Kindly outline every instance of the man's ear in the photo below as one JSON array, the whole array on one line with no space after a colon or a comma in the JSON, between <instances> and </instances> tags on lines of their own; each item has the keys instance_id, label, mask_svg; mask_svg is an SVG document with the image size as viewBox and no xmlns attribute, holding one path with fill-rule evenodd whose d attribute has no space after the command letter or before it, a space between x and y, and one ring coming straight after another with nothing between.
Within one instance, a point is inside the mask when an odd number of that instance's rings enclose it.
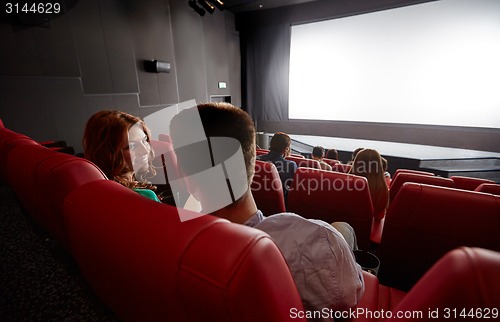
<instances>
[{"instance_id":1,"label":"man's ear","mask_svg":"<svg viewBox=\"0 0 500 322\"><path fill-rule=\"evenodd\" d=\"M284 155L286 157L291 155L291 148L289 147L287 147L283 150L282 155Z\"/></svg>"}]
</instances>

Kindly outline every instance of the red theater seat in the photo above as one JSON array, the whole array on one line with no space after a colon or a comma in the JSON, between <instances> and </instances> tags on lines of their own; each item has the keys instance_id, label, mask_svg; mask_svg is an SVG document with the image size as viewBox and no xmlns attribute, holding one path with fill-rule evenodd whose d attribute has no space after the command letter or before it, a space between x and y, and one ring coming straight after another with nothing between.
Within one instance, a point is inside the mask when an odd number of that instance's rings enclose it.
<instances>
[{"instance_id":1,"label":"red theater seat","mask_svg":"<svg viewBox=\"0 0 500 322\"><path fill-rule=\"evenodd\" d=\"M416 321L429 320L428 312L439 312L439 320L446 320L446 315L451 320L463 320L464 313L468 320L483 320L487 315L491 319L497 319L500 303L500 286L498 274L500 270L500 253L478 248L470 248L462 247L448 253L435 264L417 283L398 305L394 308L393 312L423 312L422 317L415 316L404 320ZM491 309L497 309L497 318L493 316Z\"/></svg>"},{"instance_id":2,"label":"red theater seat","mask_svg":"<svg viewBox=\"0 0 500 322\"><path fill-rule=\"evenodd\" d=\"M492 193L490 194L500 195L500 185L498 184L497 184L484 183L480 185L474 190L477 192Z\"/></svg>"},{"instance_id":3,"label":"red theater seat","mask_svg":"<svg viewBox=\"0 0 500 322\"><path fill-rule=\"evenodd\" d=\"M340 163L332 166L332 171L344 173L349 173L352 167L351 165L345 164L340 164Z\"/></svg>"},{"instance_id":4,"label":"red theater seat","mask_svg":"<svg viewBox=\"0 0 500 322\"><path fill-rule=\"evenodd\" d=\"M418 174L422 175L435 176L435 174L431 172L421 171L417 170L405 169L397 169L395 173L394 172L394 177L400 173L411 173Z\"/></svg>"},{"instance_id":5,"label":"red theater seat","mask_svg":"<svg viewBox=\"0 0 500 322\"><path fill-rule=\"evenodd\" d=\"M378 279L372 274L363 271L363 276L365 284L365 292L354 310L361 313L352 319L348 318L341 321L371 322L382 321L384 319L377 319L373 315L382 312L392 311L402 300L406 296L406 292L405 292L380 284ZM366 312L372 312L372 315L371 315Z\"/></svg>"},{"instance_id":6,"label":"red theater seat","mask_svg":"<svg viewBox=\"0 0 500 322\"><path fill-rule=\"evenodd\" d=\"M38 164L35 171L35 183L39 188L39 193L42 198L43 203L37 206L36 213L32 215L65 247L68 248L68 243L66 231L63 221L62 208L64 200L70 192L80 186L92 181L99 180L107 180L105 174L95 165L91 162L85 159L60 153L58 153L53 156L45 159Z\"/></svg>"},{"instance_id":7,"label":"red theater seat","mask_svg":"<svg viewBox=\"0 0 500 322\"><path fill-rule=\"evenodd\" d=\"M269 152L270 151L266 149L262 149L258 148L256 150L256 154L257 156L262 155L268 154Z\"/></svg>"},{"instance_id":8,"label":"red theater seat","mask_svg":"<svg viewBox=\"0 0 500 322\"><path fill-rule=\"evenodd\" d=\"M390 321L394 320L417 321L430 320L434 319L439 321L448 319L453 320L462 319L461 313L470 313L472 308L478 319L488 314L490 319L494 318L491 309L500 307L500 284L491 281L497 281L500 268L500 253L484 249L461 247L448 252L434 264L407 294L392 288L380 284L375 276L364 272L365 286L365 292L358 305L356 311L360 313L354 321ZM391 311L392 318L382 319L373 318L382 311ZM439 312L438 315L428 316L432 313ZM403 318L397 315L403 313ZM388 317L389 313L383 316Z\"/></svg>"},{"instance_id":9,"label":"red theater seat","mask_svg":"<svg viewBox=\"0 0 500 322\"><path fill-rule=\"evenodd\" d=\"M450 179L454 180L455 186L456 188L461 189L473 191L480 185L484 183L495 184L495 182L491 180L486 179L469 177L461 176L451 176Z\"/></svg>"},{"instance_id":10,"label":"red theater seat","mask_svg":"<svg viewBox=\"0 0 500 322\"><path fill-rule=\"evenodd\" d=\"M45 202L43 197L40 193L40 188L35 179L35 172L37 167L43 160L59 154L58 152L49 149L37 144L29 144L25 145L19 145L12 148L7 156L6 165L7 174L6 178L9 185L17 196L24 209L31 215L36 216L38 210L41 204ZM71 156L63 154L66 158Z\"/></svg>"},{"instance_id":11,"label":"red theater seat","mask_svg":"<svg viewBox=\"0 0 500 322\"><path fill-rule=\"evenodd\" d=\"M93 180L107 180L102 171L89 161L70 155L57 152L39 145L23 145L12 149L8 157L7 164L8 173L7 178L9 184L17 196L22 206L47 232L58 240L63 246L67 245L66 234L62 220L61 209L64 198L70 191L79 186Z\"/></svg>"},{"instance_id":12,"label":"red theater seat","mask_svg":"<svg viewBox=\"0 0 500 322\"><path fill-rule=\"evenodd\" d=\"M399 172L393 179L391 183L389 194L390 202L392 202L405 182L412 182L438 186L454 188L455 184L452 179L415 173L405 172Z\"/></svg>"},{"instance_id":13,"label":"red theater seat","mask_svg":"<svg viewBox=\"0 0 500 322\"><path fill-rule=\"evenodd\" d=\"M323 158L323 161L333 167L334 166L340 163L338 160L329 159L327 158Z\"/></svg>"},{"instance_id":14,"label":"red theater seat","mask_svg":"<svg viewBox=\"0 0 500 322\"><path fill-rule=\"evenodd\" d=\"M304 158L303 156L302 158L294 156L289 156L285 158L288 160L294 161L297 165L299 167L313 168L317 169L321 169L319 162L320 161Z\"/></svg>"},{"instance_id":15,"label":"red theater seat","mask_svg":"<svg viewBox=\"0 0 500 322\"><path fill-rule=\"evenodd\" d=\"M494 195L427 185L415 183L405 183L390 206L386 215L384 229L380 246L377 252L381 262L379 277L382 284L405 291L411 288L420 277L441 257L447 252L455 248L462 246L478 247L500 251L500 197Z\"/></svg>"},{"instance_id":16,"label":"red theater seat","mask_svg":"<svg viewBox=\"0 0 500 322\"><path fill-rule=\"evenodd\" d=\"M0 180L7 180L7 158L11 150L15 147L22 145L39 145L39 144L27 136L10 130L4 127L0 127Z\"/></svg>"},{"instance_id":17,"label":"red theater seat","mask_svg":"<svg viewBox=\"0 0 500 322\"><path fill-rule=\"evenodd\" d=\"M304 159L305 157L304 155L300 154L291 153L290 156L296 158Z\"/></svg>"},{"instance_id":18,"label":"red theater seat","mask_svg":"<svg viewBox=\"0 0 500 322\"><path fill-rule=\"evenodd\" d=\"M273 163L256 160L255 167L255 172L251 188L252 190L252 194L259 210L260 210L267 216L287 211L286 210L285 205L282 184L276 167Z\"/></svg>"},{"instance_id":19,"label":"red theater seat","mask_svg":"<svg viewBox=\"0 0 500 322\"><path fill-rule=\"evenodd\" d=\"M65 141L61 140L58 141L54 140L48 140L50 141L45 141L39 142L39 144L48 148L59 147L59 148L66 147L67 147L67 143Z\"/></svg>"},{"instance_id":20,"label":"red theater seat","mask_svg":"<svg viewBox=\"0 0 500 322\"><path fill-rule=\"evenodd\" d=\"M316 219L320 219L330 223L338 221L343 221L349 223L354 229L356 233L359 248L368 250L370 245L370 238L373 215L373 209L368 184L366 178L353 175L315 169L303 168L298 168L295 174L293 182L288 197L288 210L298 214L306 218Z\"/></svg>"},{"instance_id":21,"label":"red theater seat","mask_svg":"<svg viewBox=\"0 0 500 322\"><path fill-rule=\"evenodd\" d=\"M278 248L265 232L207 215L181 222L175 207L151 201L112 181L94 181L76 189L65 199L64 212L72 252L85 277L95 292L107 306L125 321L249 321L260 321L269 322L290 321L290 308L303 310L301 300L286 263Z\"/></svg>"}]
</instances>

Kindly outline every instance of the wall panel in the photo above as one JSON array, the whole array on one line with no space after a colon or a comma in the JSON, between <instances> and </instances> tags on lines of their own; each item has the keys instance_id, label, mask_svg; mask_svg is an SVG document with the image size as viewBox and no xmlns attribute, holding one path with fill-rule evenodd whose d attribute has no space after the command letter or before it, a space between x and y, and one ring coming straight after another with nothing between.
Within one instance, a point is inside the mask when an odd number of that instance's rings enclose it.
<instances>
[{"instance_id":1,"label":"wall panel","mask_svg":"<svg viewBox=\"0 0 500 322\"><path fill-rule=\"evenodd\" d=\"M219 12L201 17L192 11L185 0L145 0L128 2L120 0L86 0L78 2L70 11L42 26L30 27L11 26L8 22L0 22L0 115L6 126L39 140L57 139L66 141L80 153L84 126L91 115L103 109L118 109L143 117L174 104L194 98L200 101L208 101L210 94L225 94L241 98L239 83L239 34L234 28L234 15L227 12ZM145 59L168 61L171 65L170 73L146 73L142 67ZM227 81L228 89L220 90L216 87L219 81Z\"/></svg>"},{"instance_id":2,"label":"wall panel","mask_svg":"<svg viewBox=\"0 0 500 322\"><path fill-rule=\"evenodd\" d=\"M36 47L36 60L38 60L41 67L41 75L46 76L80 77L80 73L75 45L75 41L72 33L70 16L66 14L48 22L47 27L38 27L30 29L33 34Z\"/></svg>"},{"instance_id":3,"label":"wall panel","mask_svg":"<svg viewBox=\"0 0 500 322\"><path fill-rule=\"evenodd\" d=\"M100 6L98 0L79 1L79 3L70 13L72 21L74 34L79 60L79 66L81 71L84 94L104 94L113 92L113 86L107 52Z\"/></svg>"}]
</instances>

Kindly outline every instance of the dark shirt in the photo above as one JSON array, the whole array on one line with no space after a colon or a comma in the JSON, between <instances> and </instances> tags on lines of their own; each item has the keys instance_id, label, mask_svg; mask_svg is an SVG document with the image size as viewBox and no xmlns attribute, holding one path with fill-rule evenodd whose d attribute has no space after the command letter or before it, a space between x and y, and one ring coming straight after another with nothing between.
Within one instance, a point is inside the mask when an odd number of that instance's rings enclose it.
<instances>
[{"instance_id":1,"label":"dark shirt","mask_svg":"<svg viewBox=\"0 0 500 322\"><path fill-rule=\"evenodd\" d=\"M280 176L281 181L283 186L283 190L286 197L294 175L297 169L297 164L293 161L287 160L279 153L271 151L267 154L263 155L257 157L257 159L263 161L272 162L276 167Z\"/></svg>"}]
</instances>

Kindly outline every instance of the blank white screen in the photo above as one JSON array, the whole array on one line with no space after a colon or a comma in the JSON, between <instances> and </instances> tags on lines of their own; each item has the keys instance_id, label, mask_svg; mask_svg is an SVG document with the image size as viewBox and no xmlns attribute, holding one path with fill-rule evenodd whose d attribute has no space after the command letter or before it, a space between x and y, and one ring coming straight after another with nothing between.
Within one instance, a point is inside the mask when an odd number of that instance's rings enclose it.
<instances>
[{"instance_id":1,"label":"blank white screen","mask_svg":"<svg viewBox=\"0 0 500 322\"><path fill-rule=\"evenodd\" d=\"M500 0L442 0L422 4L292 27L289 88L289 118L392 123L401 123L500 128Z\"/></svg>"}]
</instances>

